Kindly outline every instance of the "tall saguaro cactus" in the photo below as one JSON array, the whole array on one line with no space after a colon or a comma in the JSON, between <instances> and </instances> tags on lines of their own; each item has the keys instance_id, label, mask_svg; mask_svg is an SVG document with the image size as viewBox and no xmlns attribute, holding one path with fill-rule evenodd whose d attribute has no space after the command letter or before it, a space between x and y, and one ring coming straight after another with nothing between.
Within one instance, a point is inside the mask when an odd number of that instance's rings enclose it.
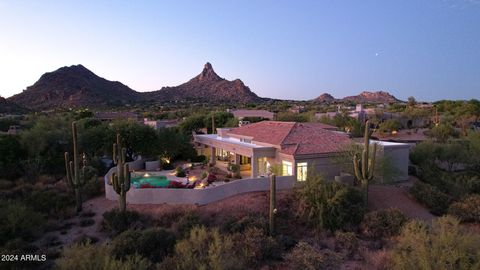
<instances>
[{"instance_id":1,"label":"tall saguaro cactus","mask_svg":"<svg viewBox=\"0 0 480 270\"><path fill-rule=\"evenodd\" d=\"M116 141L113 145L113 161L116 166L116 172L111 173L110 179L112 186L115 191L119 196L119 205L121 212L126 212L126 193L130 190L131 182L129 169L129 165L125 163L126 148L122 148L121 143L121 139L120 134L117 134Z\"/></svg>"},{"instance_id":2,"label":"tall saguaro cactus","mask_svg":"<svg viewBox=\"0 0 480 270\"><path fill-rule=\"evenodd\" d=\"M64 153L65 164L66 174L66 180L69 187L74 190L75 195L76 207L76 211L79 212L82 210L82 202L81 189L85 184L88 178L87 174L86 163L86 159L85 154L83 154L82 161L82 167L80 172L80 167L79 163L80 161L80 157L78 153L77 138L77 129L76 122L72 122L73 153L73 161L70 161L69 155L68 151Z\"/></svg>"},{"instance_id":3,"label":"tall saguaro cactus","mask_svg":"<svg viewBox=\"0 0 480 270\"><path fill-rule=\"evenodd\" d=\"M269 232L272 237L275 233L275 216L277 212L276 205L276 177L274 173L270 174L270 195L269 216Z\"/></svg>"},{"instance_id":4,"label":"tall saguaro cactus","mask_svg":"<svg viewBox=\"0 0 480 270\"><path fill-rule=\"evenodd\" d=\"M377 147L377 144L373 144L372 154L370 156L370 138L369 121L366 122L364 137L364 145L361 157L359 158L357 154L354 155L353 160L354 170L356 178L360 181L364 189L365 203L366 205L368 202L368 195L369 183L374 177L375 160Z\"/></svg>"}]
</instances>

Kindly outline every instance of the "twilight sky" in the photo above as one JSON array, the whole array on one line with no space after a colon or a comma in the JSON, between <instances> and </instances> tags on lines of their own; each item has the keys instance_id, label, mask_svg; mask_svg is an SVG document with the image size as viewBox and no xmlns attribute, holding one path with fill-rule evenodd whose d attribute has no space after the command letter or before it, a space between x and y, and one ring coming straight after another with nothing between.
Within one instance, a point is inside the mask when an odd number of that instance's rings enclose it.
<instances>
[{"instance_id":1,"label":"twilight sky","mask_svg":"<svg viewBox=\"0 0 480 270\"><path fill-rule=\"evenodd\" d=\"M364 90L386 90L403 100L414 95L418 100L459 99L480 98L480 0L467 0L327 1L241 0L209 1L42 1L0 0L0 95L6 97L18 93L36 81L44 73L65 66L81 64L105 79L120 81L138 91L150 91L183 83L199 73L207 61L211 62L216 72L229 80L240 78L259 96L288 99L311 99L326 91L337 97L356 94Z\"/></svg>"}]
</instances>

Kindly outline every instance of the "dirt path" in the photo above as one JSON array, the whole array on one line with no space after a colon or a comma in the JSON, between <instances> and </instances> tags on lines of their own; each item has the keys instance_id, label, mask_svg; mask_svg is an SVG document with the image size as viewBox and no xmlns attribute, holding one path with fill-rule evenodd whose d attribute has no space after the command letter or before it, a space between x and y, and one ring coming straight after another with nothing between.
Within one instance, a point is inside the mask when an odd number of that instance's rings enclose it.
<instances>
[{"instance_id":1,"label":"dirt path","mask_svg":"<svg viewBox=\"0 0 480 270\"><path fill-rule=\"evenodd\" d=\"M82 212L85 216L75 216L60 223L60 225L57 229L48 232L41 238L34 243L43 249L60 249L64 246L72 243L77 239L83 236L87 236L101 242L106 240L107 236L98 229L101 223L103 213L115 207L117 202L108 201L102 196L95 198L84 202ZM90 220L90 224L81 226L82 221L86 220Z\"/></svg>"},{"instance_id":2,"label":"dirt path","mask_svg":"<svg viewBox=\"0 0 480 270\"><path fill-rule=\"evenodd\" d=\"M414 180L412 178L409 182L403 183L400 185L371 185L369 191L369 198L368 202L370 210L375 210L384 209L392 207L397 208L403 212L407 217L421 219L430 222L436 217L429 212L427 208L416 202L414 198L409 194L408 190Z\"/></svg>"}]
</instances>

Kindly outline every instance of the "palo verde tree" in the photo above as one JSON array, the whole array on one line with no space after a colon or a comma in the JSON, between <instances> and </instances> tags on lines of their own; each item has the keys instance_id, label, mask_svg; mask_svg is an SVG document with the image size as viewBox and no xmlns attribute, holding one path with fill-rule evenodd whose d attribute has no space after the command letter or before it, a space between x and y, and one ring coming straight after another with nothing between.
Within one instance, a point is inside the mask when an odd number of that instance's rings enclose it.
<instances>
[{"instance_id":1,"label":"palo verde tree","mask_svg":"<svg viewBox=\"0 0 480 270\"><path fill-rule=\"evenodd\" d=\"M113 161L116 166L116 172L111 173L110 179L112 186L115 191L119 196L119 205L121 213L125 213L126 209L126 193L130 190L131 182L130 176L129 165L125 163L126 152L126 148L122 147L120 134L117 134L116 141L113 145Z\"/></svg>"},{"instance_id":2,"label":"palo verde tree","mask_svg":"<svg viewBox=\"0 0 480 270\"><path fill-rule=\"evenodd\" d=\"M69 187L74 191L75 195L76 207L76 211L79 212L82 210L82 198L81 191L86 182L93 177L93 168L87 166L87 159L84 153L81 158L78 153L77 138L77 129L76 122L72 122L73 153L73 161L70 161L69 155L68 151L64 153L65 164L66 174L66 180ZM80 157L82 160L82 167L80 170Z\"/></svg>"},{"instance_id":3,"label":"palo verde tree","mask_svg":"<svg viewBox=\"0 0 480 270\"><path fill-rule=\"evenodd\" d=\"M372 154L370 156L370 134L369 121L366 122L364 137L364 145L361 157L356 154L354 155L353 160L354 170L355 176L360 182L364 189L364 194L365 206L368 202L368 194L369 184L372 179L373 181L374 175L375 160L376 156L377 144L373 144Z\"/></svg>"}]
</instances>

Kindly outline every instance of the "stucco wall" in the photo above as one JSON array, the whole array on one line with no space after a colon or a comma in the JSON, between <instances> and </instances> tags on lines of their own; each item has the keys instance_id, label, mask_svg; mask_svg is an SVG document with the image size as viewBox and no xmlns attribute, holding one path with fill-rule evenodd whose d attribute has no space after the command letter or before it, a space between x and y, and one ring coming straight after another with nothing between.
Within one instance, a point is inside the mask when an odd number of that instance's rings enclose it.
<instances>
[{"instance_id":1,"label":"stucco wall","mask_svg":"<svg viewBox=\"0 0 480 270\"><path fill-rule=\"evenodd\" d=\"M268 178L258 178L254 179L245 179L233 181L219 186L202 189L164 189L160 188L144 189L136 189L132 187L127 194L127 202L131 204L160 204L164 203L173 204L194 204L203 205L224 199L228 197L244 193L269 190L270 183ZM277 177L277 190L281 190L290 189L294 187L296 183L294 177L290 176ZM110 200L117 200L118 196L111 186L108 183L108 177L115 168L112 168L105 177L105 186L106 198ZM137 164L129 166L133 167Z\"/></svg>"},{"instance_id":2,"label":"stucco wall","mask_svg":"<svg viewBox=\"0 0 480 270\"><path fill-rule=\"evenodd\" d=\"M334 180L335 176L341 175L340 174L342 170L342 169L340 165L333 162L331 157L323 157L319 158L301 159L296 160L296 163L307 162L308 166L308 170L313 167L317 173L318 173L325 177L326 180ZM296 167L294 173L296 174ZM308 176L308 172L307 170L307 174Z\"/></svg>"}]
</instances>

